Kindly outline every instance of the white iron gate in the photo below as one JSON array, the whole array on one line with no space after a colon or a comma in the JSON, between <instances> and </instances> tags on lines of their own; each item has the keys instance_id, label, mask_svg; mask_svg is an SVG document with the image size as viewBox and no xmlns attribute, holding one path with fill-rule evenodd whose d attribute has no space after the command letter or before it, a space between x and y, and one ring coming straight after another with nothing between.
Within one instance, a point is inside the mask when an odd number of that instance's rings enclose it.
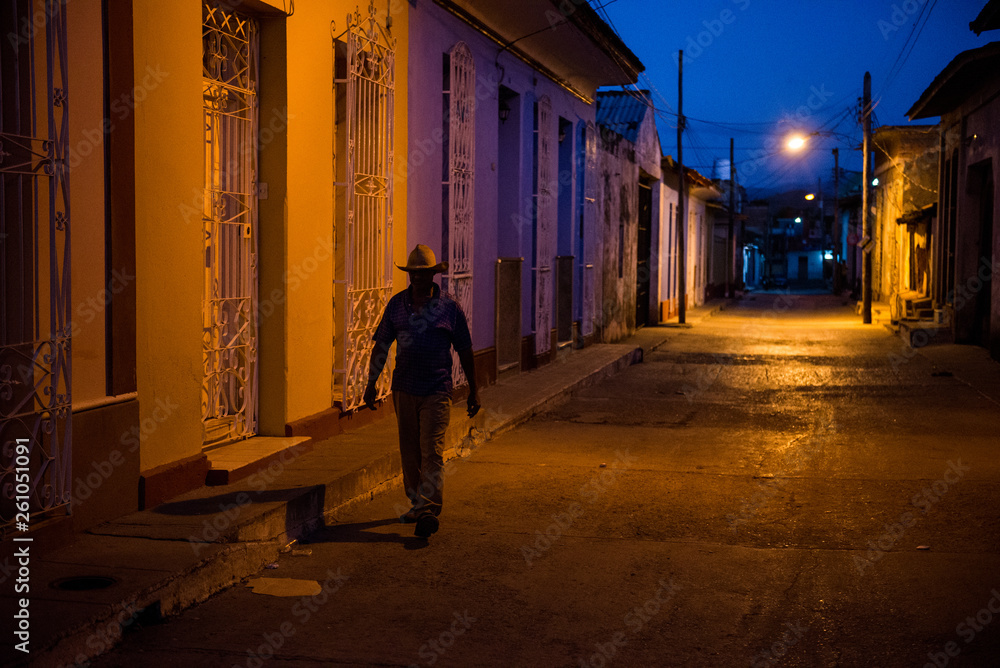
<instances>
[{"instance_id":1,"label":"white iron gate","mask_svg":"<svg viewBox=\"0 0 1000 668\"><path fill-rule=\"evenodd\" d=\"M0 450L0 536L14 529L25 531L32 516L60 511L70 503L71 485L70 233L68 149L67 46L65 3L61 0L6 0L0 7L0 29L5 37L0 45L0 261ZM41 17L45 25L33 23Z\"/></svg>"},{"instance_id":2,"label":"white iron gate","mask_svg":"<svg viewBox=\"0 0 1000 668\"><path fill-rule=\"evenodd\" d=\"M207 2L203 6L203 77L205 152L204 243L205 274L203 312L203 359L202 416L206 443L246 438L257 433L257 156L258 112L257 107L258 33L255 21Z\"/></svg>"},{"instance_id":3,"label":"white iron gate","mask_svg":"<svg viewBox=\"0 0 1000 668\"><path fill-rule=\"evenodd\" d=\"M395 40L387 28L378 22L373 2L365 19L357 12L349 16L344 41L335 40L335 101L344 105L343 124L334 129L337 139L337 217L333 227L336 246L335 294L334 301L335 339L334 399L345 412L361 406L367 381L373 336L392 291L392 226L394 75ZM388 396L392 361L388 360L378 385L378 399Z\"/></svg>"},{"instance_id":4,"label":"white iron gate","mask_svg":"<svg viewBox=\"0 0 1000 668\"><path fill-rule=\"evenodd\" d=\"M449 270L443 281L443 288L455 298L465 313L471 331L472 323L473 288L475 120L475 68L471 50L464 42L460 42L450 51L448 74L444 92L448 100L446 127L447 134L446 175L447 180L444 184L444 193L447 198L445 248L446 258L449 262ZM455 385L467 383L456 354L452 373Z\"/></svg>"},{"instance_id":5,"label":"white iron gate","mask_svg":"<svg viewBox=\"0 0 1000 668\"><path fill-rule=\"evenodd\" d=\"M553 297L552 272L554 221L552 183L552 147L554 136L550 98L544 96L537 102L537 192L535 206L536 228L535 279L535 354L540 355L549 352L551 345L551 314Z\"/></svg>"}]
</instances>

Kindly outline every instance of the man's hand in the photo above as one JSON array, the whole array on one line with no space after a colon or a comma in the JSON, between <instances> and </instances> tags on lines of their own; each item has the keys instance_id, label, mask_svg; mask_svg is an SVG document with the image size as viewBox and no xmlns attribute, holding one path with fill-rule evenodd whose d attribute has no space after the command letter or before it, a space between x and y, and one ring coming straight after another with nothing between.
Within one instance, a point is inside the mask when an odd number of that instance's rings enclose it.
<instances>
[{"instance_id":1,"label":"man's hand","mask_svg":"<svg viewBox=\"0 0 1000 668\"><path fill-rule=\"evenodd\" d=\"M467 401L467 408L468 416L471 418L477 414L481 407L477 391L474 391L469 394Z\"/></svg>"},{"instance_id":2,"label":"man's hand","mask_svg":"<svg viewBox=\"0 0 1000 668\"><path fill-rule=\"evenodd\" d=\"M363 399L365 406L371 410L376 410L376 405L375 405L377 394L377 390L375 384L369 384L364 392Z\"/></svg>"}]
</instances>

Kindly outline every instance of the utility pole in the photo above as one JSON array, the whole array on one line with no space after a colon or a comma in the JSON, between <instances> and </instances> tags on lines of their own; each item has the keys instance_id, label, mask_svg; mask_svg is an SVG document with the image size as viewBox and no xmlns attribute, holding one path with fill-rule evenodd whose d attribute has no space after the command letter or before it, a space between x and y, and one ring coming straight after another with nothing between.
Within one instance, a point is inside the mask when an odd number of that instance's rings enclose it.
<instances>
[{"instance_id":1,"label":"utility pole","mask_svg":"<svg viewBox=\"0 0 1000 668\"><path fill-rule=\"evenodd\" d=\"M867 71L864 76L863 103L862 111L863 135L862 206L862 247L863 257L862 274L863 308L862 312L864 324L872 324L872 251L875 245L870 212L870 183L871 179L870 158L871 132L871 74Z\"/></svg>"},{"instance_id":2,"label":"utility pole","mask_svg":"<svg viewBox=\"0 0 1000 668\"><path fill-rule=\"evenodd\" d=\"M679 50L678 69L678 96L677 149L678 157L678 220L677 224L678 272L678 322L683 325L686 321L686 244L687 230L685 177L683 163L682 138L685 123L683 113L683 50Z\"/></svg>"},{"instance_id":3,"label":"utility pole","mask_svg":"<svg viewBox=\"0 0 1000 668\"><path fill-rule=\"evenodd\" d=\"M730 156L729 160L730 164L729 211L727 247L727 263L726 294L728 298L735 298L735 263L734 228L735 206L735 188L734 147L734 138L730 138Z\"/></svg>"},{"instance_id":4,"label":"utility pole","mask_svg":"<svg viewBox=\"0 0 1000 668\"><path fill-rule=\"evenodd\" d=\"M842 282L844 277L841 272L841 267L843 248L841 243L842 233L840 228L839 215L839 148L833 148L832 150L835 161L834 175L833 222L832 230L834 238L834 294L839 295L843 287Z\"/></svg>"}]
</instances>

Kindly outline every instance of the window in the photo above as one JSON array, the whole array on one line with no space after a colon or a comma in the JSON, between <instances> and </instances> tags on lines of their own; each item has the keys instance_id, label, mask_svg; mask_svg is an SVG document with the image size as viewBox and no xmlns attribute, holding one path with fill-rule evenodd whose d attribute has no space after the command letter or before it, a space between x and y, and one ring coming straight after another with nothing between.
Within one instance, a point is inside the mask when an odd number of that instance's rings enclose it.
<instances>
[{"instance_id":1,"label":"window","mask_svg":"<svg viewBox=\"0 0 1000 668\"><path fill-rule=\"evenodd\" d=\"M449 292L463 308L471 329L473 313L474 207L475 125L475 67L471 51L464 42L459 42L443 59L443 127L444 133L443 156L442 195L443 200L442 255L449 263L449 271L442 281L442 288ZM465 383L464 375L456 356L454 367L455 385Z\"/></svg>"}]
</instances>

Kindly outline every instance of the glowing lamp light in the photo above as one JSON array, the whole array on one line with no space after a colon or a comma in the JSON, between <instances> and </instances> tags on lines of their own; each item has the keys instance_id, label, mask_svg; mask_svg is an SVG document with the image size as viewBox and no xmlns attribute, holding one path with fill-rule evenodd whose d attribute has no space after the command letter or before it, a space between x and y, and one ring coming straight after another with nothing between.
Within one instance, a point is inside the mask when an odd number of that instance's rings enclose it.
<instances>
[{"instance_id":1,"label":"glowing lamp light","mask_svg":"<svg viewBox=\"0 0 1000 668\"><path fill-rule=\"evenodd\" d=\"M806 141L805 137L799 135L795 135L790 138L787 142L787 147L791 150L798 150L804 147Z\"/></svg>"},{"instance_id":2,"label":"glowing lamp light","mask_svg":"<svg viewBox=\"0 0 1000 668\"><path fill-rule=\"evenodd\" d=\"M811 201L815 199L815 195L811 193L804 196L807 201Z\"/></svg>"},{"instance_id":3,"label":"glowing lamp light","mask_svg":"<svg viewBox=\"0 0 1000 668\"><path fill-rule=\"evenodd\" d=\"M796 217L794 220L795 223L800 223L802 222L802 218L800 217Z\"/></svg>"},{"instance_id":4,"label":"glowing lamp light","mask_svg":"<svg viewBox=\"0 0 1000 668\"><path fill-rule=\"evenodd\" d=\"M824 259L828 260L832 260L833 258L833 253L830 251L826 251L824 254Z\"/></svg>"},{"instance_id":5,"label":"glowing lamp light","mask_svg":"<svg viewBox=\"0 0 1000 668\"><path fill-rule=\"evenodd\" d=\"M873 179L872 184L873 187L877 187L879 184L879 180L877 177Z\"/></svg>"}]
</instances>

